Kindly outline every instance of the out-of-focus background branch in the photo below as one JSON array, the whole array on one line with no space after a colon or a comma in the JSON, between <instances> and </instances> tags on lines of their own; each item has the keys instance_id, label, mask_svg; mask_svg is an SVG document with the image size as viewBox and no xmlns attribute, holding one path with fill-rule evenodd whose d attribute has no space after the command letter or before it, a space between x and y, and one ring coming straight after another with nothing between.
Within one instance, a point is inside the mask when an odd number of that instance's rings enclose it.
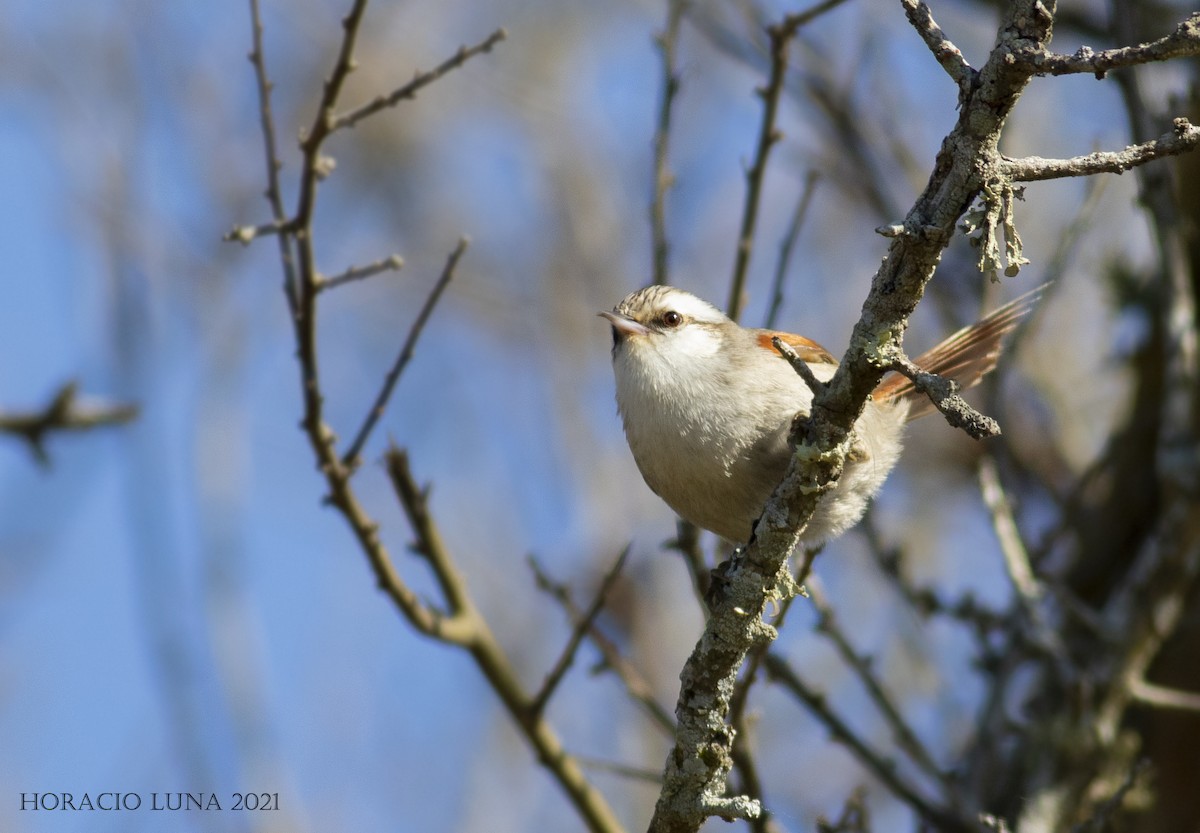
<instances>
[{"instance_id":1,"label":"out-of-focus background branch","mask_svg":"<svg viewBox=\"0 0 1200 833\"><path fill-rule=\"evenodd\" d=\"M897 6L838 3L796 30L770 135L761 130L773 56L767 26L806 9L782 3L562 4L497 1L484 6L369 4L337 112L353 113L504 26L508 41L432 85L323 141L312 260L325 285L319 334L324 415L348 449L457 238L472 239L374 431L366 432L353 488L417 601L427 606L444 588L406 548L412 538L382 459L394 439L429 490L420 494L517 680L627 828L645 826L668 744L663 711L704 619L693 588L725 553L709 537L686 534L637 477L614 414L606 329L594 314L658 275L718 302L727 296L756 155L768 138L741 320L803 332L840 355L887 242L871 230L901 221L955 118L957 90ZM138 420L47 444L53 467L39 472L26 441L0 443L0 751L3 830L74 830L91 817L14 810L21 792L279 792L281 811L171 816L180 830L579 830L580 815L535 759L495 691L460 653L404 626L339 517L319 503L328 490L301 432L293 320L282 294L276 240L221 243L231 225L273 234L246 9L107 0L57 13L52 3L10 3L0 14L3 73L7 303L0 307L0 399L6 414L44 420L54 380L85 379L77 405L120 417L136 401ZM911 355L1010 297L1054 277L1047 300L976 404L1004 427L1004 437L979 445L931 417L914 425L905 458L863 525L818 556L819 601L794 600L781 636L741 694L738 787L765 801L764 830L910 830L924 806L990 813L1014 830L1066 830L1082 822L1186 833L1200 814L1197 792L1197 483L1200 411L1195 352L1200 162L1193 153L1104 180L1030 182L1013 212L1030 264L1001 286L985 282L966 238L954 239L905 340ZM1196 60L1034 80L1008 124L1001 150L1009 158L1067 159L1147 141L1200 114ZM301 129L311 129L351 3L307 0L262 5L284 216L297 206ZM1066 56L1169 36L1191 9L1117 1L1060 9L1053 49ZM978 67L996 32L993 5L958 0L931 9L946 36ZM162 829L160 815L123 813L122 830ZM608 571L632 540L623 570Z\"/></svg>"}]
</instances>

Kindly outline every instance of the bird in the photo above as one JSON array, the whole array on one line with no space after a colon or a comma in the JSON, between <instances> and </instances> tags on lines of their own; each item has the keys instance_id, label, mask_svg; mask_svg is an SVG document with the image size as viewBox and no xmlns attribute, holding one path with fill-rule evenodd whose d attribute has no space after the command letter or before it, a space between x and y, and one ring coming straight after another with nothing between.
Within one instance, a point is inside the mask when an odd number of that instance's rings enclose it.
<instances>
[{"instance_id":1,"label":"bird","mask_svg":"<svg viewBox=\"0 0 1200 833\"><path fill-rule=\"evenodd\" d=\"M829 381L839 361L819 343L800 335L739 325L712 304L680 288L655 284L630 293L610 311L598 313L610 323L617 405L630 451L647 486L682 518L738 546L748 543L768 498L784 476L792 453L787 439L794 419L811 412L813 392L773 344L776 337L800 355L818 381ZM811 546L835 538L857 523L900 457L906 423L936 409L906 376L890 372L881 380L854 426L854 441L839 480L821 498L799 541ZM962 391L971 387L995 367L1005 338L1034 307L1044 290L1044 285L1006 304L973 325L961 329L913 361L921 369L955 381Z\"/></svg>"}]
</instances>

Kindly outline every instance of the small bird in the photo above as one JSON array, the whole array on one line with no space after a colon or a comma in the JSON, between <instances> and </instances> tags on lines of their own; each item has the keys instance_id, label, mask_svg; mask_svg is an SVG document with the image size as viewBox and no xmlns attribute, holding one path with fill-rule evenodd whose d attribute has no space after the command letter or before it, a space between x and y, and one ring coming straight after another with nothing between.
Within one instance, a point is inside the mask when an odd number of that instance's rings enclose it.
<instances>
[{"instance_id":1,"label":"small bird","mask_svg":"<svg viewBox=\"0 0 1200 833\"><path fill-rule=\"evenodd\" d=\"M629 447L646 484L681 517L735 544L746 544L767 500L783 477L791 455L787 437L794 417L810 413L813 393L771 342L775 336L793 348L821 381L829 381L839 364L832 354L815 342L800 335L740 326L713 305L681 289L656 284L633 292L603 316L611 323L617 402ZM856 440L837 485L823 497L800 540L812 545L836 537L855 524L899 458L906 422L936 410L905 376L889 372L875 390L854 427ZM965 391L995 367L1003 338L1034 308L1043 286L1007 304L975 324L959 331L914 360L919 368L956 381Z\"/></svg>"}]
</instances>

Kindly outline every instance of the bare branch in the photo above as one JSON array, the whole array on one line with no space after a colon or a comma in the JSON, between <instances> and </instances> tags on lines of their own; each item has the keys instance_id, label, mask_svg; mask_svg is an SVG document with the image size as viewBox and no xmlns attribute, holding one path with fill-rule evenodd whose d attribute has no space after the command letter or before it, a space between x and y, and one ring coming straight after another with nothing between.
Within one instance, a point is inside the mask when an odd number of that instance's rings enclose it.
<instances>
[{"instance_id":1,"label":"bare branch","mask_svg":"<svg viewBox=\"0 0 1200 833\"><path fill-rule=\"evenodd\" d=\"M979 463L980 490L985 504L991 513L993 524L1009 576L1023 606L1030 610L1034 609L1044 593L1034 573L1032 565L1013 516L1011 507L1004 492L995 463L990 457L984 456Z\"/></svg>"},{"instance_id":2,"label":"bare branch","mask_svg":"<svg viewBox=\"0 0 1200 833\"><path fill-rule=\"evenodd\" d=\"M660 785L662 781L662 775L660 771L631 766L619 763L586 756L577 756L580 765L587 769L611 773L626 778Z\"/></svg>"},{"instance_id":3,"label":"bare branch","mask_svg":"<svg viewBox=\"0 0 1200 833\"><path fill-rule=\"evenodd\" d=\"M286 223L281 223L277 221L273 221L255 226L235 226L222 237L225 242L237 242L243 245L248 245L254 240L260 237L279 234L287 228Z\"/></svg>"},{"instance_id":4,"label":"bare branch","mask_svg":"<svg viewBox=\"0 0 1200 833\"><path fill-rule=\"evenodd\" d=\"M317 291L325 291L347 283L368 278L386 271L395 271L401 269L404 264L403 258L397 254L393 254L388 257L359 267L351 267L339 274L332 277L317 276L316 285Z\"/></svg>"},{"instance_id":5,"label":"bare branch","mask_svg":"<svg viewBox=\"0 0 1200 833\"><path fill-rule=\"evenodd\" d=\"M89 406L81 405L78 400L76 382L68 382L59 389L43 409L32 412L0 412L0 433L6 433L19 438L27 443L37 462L44 466L49 465L49 457L45 447L45 439L50 433L88 431L96 428L129 423L138 416L139 406L132 404L96 404Z\"/></svg>"},{"instance_id":6,"label":"bare branch","mask_svg":"<svg viewBox=\"0 0 1200 833\"><path fill-rule=\"evenodd\" d=\"M1001 429L994 419L982 414L971 406L958 394L959 384L953 380L923 370L901 353L897 354L888 368L900 373L912 381L914 387L919 391L926 394L952 427L960 428L976 440L1000 435Z\"/></svg>"},{"instance_id":7,"label":"bare branch","mask_svg":"<svg viewBox=\"0 0 1200 833\"><path fill-rule=\"evenodd\" d=\"M967 820L960 818L950 810L934 804L901 778L894 761L885 757L875 750L829 707L825 697L809 686L783 658L771 653L766 658L765 667L772 680L781 684L805 704L813 715L829 730L835 740L847 747L855 757L898 797L912 808L917 814L940 830L962 833L973 830L973 826Z\"/></svg>"},{"instance_id":8,"label":"bare branch","mask_svg":"<svg viewBox=\"0 0 1200 833\"><path fill-rule=\"evenodd\" d=\"M1091 73L1101 80L1109 70L1183 57L1200 55L1200 12L1192 14L1178 25L1173 33L1150 43L1111 49L1096 52L1085 46L1072 55L1054 54L1043 48L1014 52L1016 59L1026 62L1037 75L1056 75Z\"/></svg>"},{"instance_id":9,"label":"bare branch","mask_svg":"<svg viewBox=\"0 0 1200 833\"><path fill-rule=\"evenodd\" d=\"M739 317L744 295L744 287L754 243L754 236L761 199L762 186L770 150L783 137L776 127L777 111L787 71L789 50L797 31L806 19L803 15L789 15L782 21L767 28L770 46L771 65L767 85L758 91L764 102L754 163L746 173L747 188L737 246L734 267L726 309L727 316L736 321Z\"/></svg>"},{"instance_id":10,"label":"bare branch","mask_svg":"<svg viewBox=\"0 0 1200 833\"><path fill-rule=\"evenodd\" d=\"M950 778L938 767L931 754L902 715L876 673L872 658L858 652L841 626L819 582L810 579L808 586L809 597L818 615L816 630L825 635L832 641L842 659L855 673L890 728L898 746L919 766L929 775L938 780L944 789L951 789Z\"/></svg>"},{"instance_id":11,"label":"bare branch","mask_svg":"<svg viewBox=\"0 0 1200 833\"><path fill-rule=\"evenodd\" d=\"M592 602L582 616L577 617L572 633L558 659L545 679L541 688L533 697L530 706L531 715L540 715L571 666L584 638L592 628L606 601L607 597L622 569L632 547L628 544L618 556L614 563L603 578ZM551 585L549 578L531 556L530 561L541 584L545 582L548 589Z\"/></svg>"},{"instance_id":12,"label":"bare branch","mask_svg":"<svg viewBox=\"0 0 1200 833\"><path fill-rule=\"evenodd\" d=\"M393 447L387 453L385 459L387 471L416 537L416 549L428 562L453 612L454 619L463 623L464 638L458 642L467 649L519 728L536 752L539 762L551 772L571 800L590 830L596 833L619 833L623 829L608 805L583 774L579 761L567 753L551 726L532 707L533 701L526 693L511 662L473 602L465 582L428 510L426 490L419 487L411 473L407 455L403 450Z\"/></svg>"},{"instance_id":13,"label":"bare branch","mask_svg":"<svg viewBox=\"0 0 1200 833\"><path fill-rule=\"evenodd\" d=\"M250 0L252 35L252 50L248 57L254 68L259 102L260 127L263 138L268 183L264 194L270 206L273 222L253 227L235 227L225 238L247 245L254 237L277 232L288 222L279 182L279 172L283 168L278 153L274 119L271 106L271 93L273 85L268 76L263 45L263 30L258 0ZM294 251L290 239L280 234L278 241L281 262L284 275L284 290L291 314L295 317L298 307L297 280Z\"/></svg>"},{"instance_id":14,"label":"bare branch","mask_svg":"<svg viewBox=\"0 0 1200 833\"><path fill-rule=\"evenodd\" d=\"M469 240L464 236L448 257L441 275L431 291L413 323L399 354L385 378L384 383L356 436L342 458L342 465L351 470L359 464L359 455L372 430L384 413L387 403L396 384L413 355L417 340L447 285L453 277L458 263L469 245Z\"/></svg>"},{"instance_id":15,"label":"bare branch","mask_svg":"<svg viewBox=\"0 0 1200 833\"><path fill-rule=\"evenodd\" d=\"M1004 175L1012 181L1022 182L1046 180L1065 177L1086 176L1102 173L1121 173L1152 161L1188 152L1200 147L1200 128L1193 125L1185 118L1175 118L1173 131L1150 141L1128 147L1121 151L1093 153L1068 159L1046 159L1034 156L1018 159L1002 158L999 164Z\"/></svg>"},{"instance_id":16,"label":"bare branch","mask_svg":"<svg viewBox=\"0 0 1200 833\"><path fill-rule=\"evenodd\" d=\"M470 47L463 46L451 57L432 70L422 73L418 72L410 82L385 95L379 95L369 103L348 113L332 116L330 120L329 132L352 127L362 120L384 109L396 106L401 101L414 99L420 90L441 78L449 72L461 66L477 55L487 53L498 43L506 39L508 33L501 27L492 33L482 41Z\"/></svg>"},{"instance_id":17,"label":"bare branch","mask_svg":"<svg viewBox=\"0 0 1200 833\"><path fill-rule=\"evenodd\" d=\"M781 310L784 298L783 287L796 243L806 218L820 175L817 170L809 170L806 174L800 196L794 209L781 244L772 286L771 303L763 327L774 330L777 318Z\"/></svg>"},{"instance_id":18,"label":"bare branch","mask_svg":"<svg viewBox=\"0 0 1200 833\"><path fill-rule=\"evenodd\" d=\"M669 263L670 245L666 230L666 194L674 186L674 178L668 167L668 153L673 106L680 87L680 81L676 64L677 44L683 17L689 6L688 0L668 0L668 9L665 29L656 39L662 62L663 77L658 119L653 141L654 159L653 194L650 209L652 240L652 278L654 284L666 284L669 280Z\"/></svg>"},{"instance_id":19,"label":"bare branch","mask_svg":"<svg viewBox=\"0 0 1200 833\"><path fill-rule=\"evenodd\" d=\"M773 336L771 340L774 348L783 356L811 390L814 396L825 389L826 383L819 380L807 363L789 344L777 336Z\"/></svg>"},{"instance_id":20,"label":"bare branch","mask_svg":"<svg viewBox=\"0 0 1200 833\"><path fill-rule=\"evenodd\" d=\"M901 0L907 19L920 35L938 62L960 89L960 95L965 94L977 76L977 72L964 58L960 49L949 40L933 18L930 8L923 0Z\"/></svg>"},{"instance_id":21,"label":"bare branch","mask_svg":"<svg viewBox=\"0 0 1200 833\"><path fill-rule=\"evenodd\" d=\"M623 657L615 643L592 621L587 628L588 635L603 657L605 666L616 674L632 699L642 707L655 724L669 737L675 732L675 721L669 710L658 702L649 683L631 663ZM548 593L560 603L573 621L578 623L584 619L584 613L578 608L566 586L555 582L543 572L537 562L530 560L539 588Z\"/></svg>"}]
</instances>

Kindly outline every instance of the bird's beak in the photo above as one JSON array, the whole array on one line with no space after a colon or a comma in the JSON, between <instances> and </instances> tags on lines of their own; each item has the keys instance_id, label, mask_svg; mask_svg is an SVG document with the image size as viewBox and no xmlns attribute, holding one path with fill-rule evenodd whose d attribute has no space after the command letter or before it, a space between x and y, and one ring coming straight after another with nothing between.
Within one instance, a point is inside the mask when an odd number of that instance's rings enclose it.
<instances>
[{"instance_id":1,"label":"bird's beak","mask_svg":"<svg viewBox=\"0 0 1200 833\"><path fill-rule=\"evenodd\" d=\"M633 319L620 313L604 311L597 314L607 319L612 325L614 340L630 335L644 335L650 333L649 328Z\"/></svg>"}]
</instances>

